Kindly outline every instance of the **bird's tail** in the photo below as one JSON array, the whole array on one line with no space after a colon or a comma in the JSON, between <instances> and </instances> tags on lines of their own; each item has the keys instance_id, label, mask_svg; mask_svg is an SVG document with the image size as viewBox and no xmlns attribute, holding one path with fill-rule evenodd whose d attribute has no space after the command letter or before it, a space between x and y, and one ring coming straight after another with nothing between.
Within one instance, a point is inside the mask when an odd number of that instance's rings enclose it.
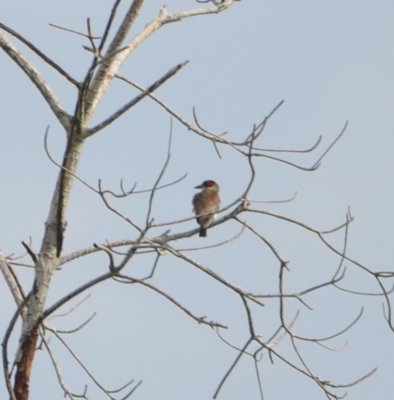
<instances>
[{"instance_id":1,"label":"bird's tail","mask_svg":"<svg viewBox=\"0 0 394 400\"><path fill-rule=\"evenodd\" d=\"M202 227L201 227L199 232L199 236L201 237L205 237L207 236L207 232L206 228Z\"/></svg>"}]
</instances>

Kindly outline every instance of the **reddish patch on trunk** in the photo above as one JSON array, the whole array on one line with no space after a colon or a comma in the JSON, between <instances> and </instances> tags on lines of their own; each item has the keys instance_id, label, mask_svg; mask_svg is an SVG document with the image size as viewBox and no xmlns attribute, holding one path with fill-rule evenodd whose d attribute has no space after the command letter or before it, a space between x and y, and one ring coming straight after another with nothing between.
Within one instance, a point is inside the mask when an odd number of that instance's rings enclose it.
<instances>
[{"instance_id":1,"label":"reddish patch on trunk","mask_svg":"<svg viewBox=\"0 0 394 400\"><path fill-rule=\"evenodd\" d=\"M32 365L35 353L38 334L37 330L35 330L27 337L22 346L21 351L22 355L20 360L17 364L17 370L15 375L14 390L15 395L17 400L29 400L29 387Z\"/></svg>"}]
</instances>

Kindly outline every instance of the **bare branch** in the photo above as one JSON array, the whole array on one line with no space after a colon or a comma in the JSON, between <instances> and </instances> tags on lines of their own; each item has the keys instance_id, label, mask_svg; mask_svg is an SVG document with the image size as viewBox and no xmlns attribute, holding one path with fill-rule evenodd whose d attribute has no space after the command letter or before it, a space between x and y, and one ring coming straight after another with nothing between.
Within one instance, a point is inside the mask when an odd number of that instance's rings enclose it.
<instances>
[{"instance_id":1,"label":"bare branch","mask_svg":"<svg viewBox=\"0 0 394 400\"><path fill-rule=\"evenodd\" d=\"M116 393L134 383L134 378L125 384L120 388L114 390L110 390L104 387L95 377L85 364L80 358L71 348L61 336L61 335L54 331L53 333L55 337L59 340L72 357L87 375L94 384L98 388L111 400L116 400L111 393ZM135 390L139 386L141 382L139 382L125 398L125 399L129 397Z\"/></svg>"},{"instance_id":2,"label":"bare branch","mask_svg":"<svg viewBox=\"0 0 394 400\"><path fill-rule=\"evenodd\" d=\"M33 263L36 264L37 262L37 256L34 252L26 242L22 241L22 244L32 259Z\"/></svg>"},{"instance_id":3,"label":"bare branch","mask_svg":"<svg viewBox=\"0 0 394 400\"><path fill-rule=\"evenodd\" d=\"M234 369L249 345L250 345L253 339L254 338L250 337L242 348L238 353L234 361L229 368L219 383L219 384L213 395L213 399L217 398L221 389L231 373Z\"/></svg>"},{"instance_id":4,"label":"bare branch","mask_svg":"<svg viewBox=\"0 0 394 400\"><path fill-rule=\"evenodd\" d=\"M36 69L27 60L6 38L3 34L0 33L0 46L6 53L21 69L29 78L39 91L60 123L64 128L67 133L69 131L71 123L71 118L69 114L67 114L60 102Z\"/></svg>"},{"instance_id":5,"label":"bare branch","mask_svg":"<svg viewBox=\"0 0 394 400\"><path fill-rule=\"evenodd\" d=\"M60 30L75 34L76 35L84 37L89 39L89 37L90 36L85 33L81 32L65 27L56 24L50 23L49 22L49 26L53 27ZM93 39L100 39L100 37L98 36L91 36L90 38Z\"/></svg>"},{"instance_id":6,"label":"bare branch","mask_svg":"<svg viewBox=\"0 0 394 400\"><path fill-rule=\"evenodd\" d=\"M226 0L220 5L216 7L205 7L178 13L169 14L164 6L158 16L146 25L141 32L136 35L129 43L124 46L124 41L126 36L135 20L144 1L142 0L134 0L121 23L118 31L115 35L108 49L107 54L114 54L114 56L106 60L101 66L94 79L87 101L87 116L91 116L104 92L126 58L142 43L152 34L165 24L179 21L183 19L200 15L212 14L221 12L233 5L233 0ZM123 51L118 52L121 48Z\"/></svg>"},{"instance_id":7,"label":"bare branch","mask_svg":"<svg viewBox=\"0 0 394 400\"><path fill-rule=\"evenodd\" d=\"M23 290L21 285L15 273L11 265L0 251L0 268L2 273L14 299L17 307L20 307L23 302L25 298Z\"/></svg>"},{"instance_id":8,"label":"bare branch","mask_svg":"<svg viewBox=\"0 0 394 400\"><path fill-rule=\"evenodd\" d=\"M199 317L197 316L184 306L178 301L164 291L149 283L145 281L133 278L122 274L119 274L113 279L122 283L129 283L134 284L136 283L148 288L164 297L194 320L200 324L206 325L212 328L220 328L227 329L227 326L217 322L207 320L205 316Z\"/></svg>"},{"instance_id":9,"label":"bare branch","mask_svg":"<svg viewBox=\"0 0 394 400\"><path fill-rule=\"evenodd\" d=\"M121 2L121 0L115 0L115 1L112 7L111 12L106 25L103 35L98 49L100 53L103 49L107 39L113 23L115 17L119 6ZM114 48L118 46L113 44ZM134 5L134 7L135 7L140 5ZM119 41L122 38L118 38Z\"/></svg>"},{"instance_id":10,"label":"bare branch","mask_svg":"<svg viewBox=\"0 0 394 400\"><path fill-rule=\"evenodd\" d=\"M151 193L153 189L152 188L146 189L136 190L137 184L138 183L134 183L131 189L127 190L125 190L123 183L121 179L120 185L121 193L119 194L107 189L105 190L101 190L101 192L97 191L97 193L104 195L108 194L116 198L124 198L134 194L138 194ZM181 181L186 178L188 174L186 173L179 178L178 178L168 183L161 185L157 185L155 189L156 191L159 190L169 187L173 186ZM101 187L101 180L99 180L99 187Z\"/></svg>"},{"instance_id":11,"label":"bare branch","mask_svg":"<svg viewBox=\"0 0 394 400\"><path fill-rule=\"evenodd\" d=\"M340 133L334 140L327 148L315 163L313 167L311 168L318 168L322 160L333 147L343 135L344 134L346 130L348 125L348 121L346 121L345 124Z\"/></svg>"},{"instance_id":12,"label":"bare branch","mask_svg":"<svg viewBox=\"0 0 394 400\"><path fill-rule=\"evenodd\" d=\"M51 349L48 342L42 334L41 338L46 350L48 354L55 372L58 382L64 393L64 397L68 396L71 400L75 400L77 398L82 398L87 399L87 398L84 394L80 395L76 395L76 397L74 397L73 393L69 390L63 380L60 368Z\"/></svg>"},{"instance_id":13,"label":"bare branch","mask_svg":"<svg viewBox=\"0 0 394 400\"><path fill-rule=\"evenodd\" d=\"M167 153L165 161L157 178L154 184L149 197L148 205L148 209L146 215L146 226L147 226L154 222L151 219L152 208L153 206L153 201L156 191L157 190L161 180L162 179L171 159L171 154L172 132L172 120L170 120L170 130L167 149Z\"/></svg>"},{"instance_id":14,"label":"bare branch","mask_svg":"<svg viewBox=\"0 0 394 400\"><path fill-rule=\"evenodd\" d=\"M62 334L72 334L81 330L86 326L96 317L97 313L96 312L92 314L92 315L79 325L73 329L63 330L51 328L50 329L47 325L46 328L47 330L52 331L56 330L57 333Z\"/></svg>"},{"instance_id":15,"label":"bare branch","mask_svg":"<svg viewBox=\"0 0 394 400\"><path fill-rule=\"evenodd\" d=\"M143 92L123 106L111 116L105 120L94 127L88 130L86 137L90 136L105 128L117 119L123 114L143 99L150 93L153 92L174 75L190 61L185 61L175 66L159 79L151 85Z\"/></svg>"},{"instance_id":16,"label":"bare branch","mask_svg":"<svg viewBox=\"0 0 394 400\"><path fill-rule=\"evenodd\" d=\"M73 78L63 69L46 55L42 52L39 49L23 36L15 31L11 28L0 22L0 28L4 30L19 40L24 44L44 61L61 75L65 78L71 83L78 88L80 84Z\"/></svg>"}]
</instances>

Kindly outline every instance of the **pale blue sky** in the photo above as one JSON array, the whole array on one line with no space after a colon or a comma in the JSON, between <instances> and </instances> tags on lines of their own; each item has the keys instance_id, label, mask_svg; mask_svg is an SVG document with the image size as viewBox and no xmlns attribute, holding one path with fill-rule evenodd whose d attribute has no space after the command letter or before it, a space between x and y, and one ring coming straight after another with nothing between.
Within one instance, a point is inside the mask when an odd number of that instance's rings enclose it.
<instances>
[{"instance_id":1,"label":"pale blue sky","mask_svg":"<svg viewBox=\"0 0 394 400\"><path fill-rule=\"evenodd\" d=\"M201 17L166 26L141 46L122 68L123 74L142 84L149 84L177 63L188 59L191 63L157 92L163 100L190 120L194 106L206 128L240 139L283 98L285 103L267 126L261 145L268 148L306 148L323 134L323 147L329 144L349 119L348 130L317 171L306 173L264 159L257 162L259 173L252 197L266 200L286 198L298 191L293 203L263 206L268 210L292 217L322 230L341 224L349 205L355 218L350 230L348 254L374 269L393 271L394 203L393 176L394 120L394 4L387 0L314 1L310 0L241 1L222 15ZM67 339L105 385L113 389L132 377L143 382L134 399L209 399L237 353L223 344L212 330L196 324L162 298L139 287L107 283L90 292L92 297L73 315L50 322L58 328L71 329L95 311L99 314L88 327ZM0 249L6 254L23 252L20 242L32 237L34 249L38 249L57 170L46 157L43 146L45 127L51 125L49 145L54 156L60 161L65 136L43 100L14 64L1 52L0 105L2 122L0 172L2 192L0 211ZM333 348L349 347L339 352L329 352L315 346L301 346L311 366L320 377L339 383L350 382L377 365L378 371L372 378L349 391L348 400L390 399L394 349L394 336L383 320L381 298L359 297L328 289L308 298L315 311L304 310L294 329L299 334L326 336L345 326L365 306L365 316L349 333L330 344ZM120 178L130 185L136 181L142 189L152 185L164 160L169 128L169 117L148 99L88 143L80 165L79 175L94 185L100 177L109 188L116 189ZM112 1L56 2L38 0L33 3L17 0L0 4L1 21L30 39L76 78L81 80L89 60L83 39L49 27L50 22L83 31L88 16L96 33L100 33ZM212 147L175 122L173 140L173 158L166 180L189 174L176 188L161 192L154 214L159 222L190 217L193 187L207 177L220 182L223 204L230 204L243 190L249 171L239 158L224 150L220 161ZM240 300L191 268L165 256L153 281L198 313L228 324L232 329L224 335L235 345L242 346L248 336ZM248 220L291 261L287 282L289 291L302 289L329 278L338 262L315 238L267 218L247 216ZM231 246L191 254L244 289L274 293L277 289L278 266L265 249L256 250L256 241L247 235ZM105 210L97 196L76 183L70 207L65 253L101 241L130 237L130 228ZM277 362L272 366L266 356L260 366L265 400L296 398L306 400L325 399L318 387ZM50 302L106 268L106 259L98 256L66 267L55 275ZM253 362L245 357L224 387L220 400L259 399ZM32 400L43 398L58 399L63 398L45 352L38 353L33 373ZM75 100L75 91L17 43L42 72L70 113ZM87 379L57 343L52 340L65 380L74 391L81 391ZM135 93L117 81L106 95L95 122L109 114ZM270 303L256 315L262 337L269 337L277 326L277 309ZM378 291L376 284L349 264L346 286L350 289ZM6 285L0 280L3 304L0 308L0 329L2 333L15 307ZM116 204L124 213L142 221L145 199L134 198ZM236 233L239 227L231 221L210 231L206 243L215 243ZM144 8L134 33L156 15L162 3L152 0ZM129 265L128 273L142 275L151 265L150 258ZM168 10L194 6L194 1L167 0ZM312 165L317 154L290 157L304 166ZM32 272L20 270L21 277L28 291ZM89 391L94 399L105 399L89 382ZM202 240L196 237L178 246L200 245ZM277 350L290 354L285 340ZM289 321L297 304L290 304ZM0 397L7 396L0 383ZM339 247L341 236L332 239ZM183 225L191 229L194 222Z\"/></svg>"}]
</instances>

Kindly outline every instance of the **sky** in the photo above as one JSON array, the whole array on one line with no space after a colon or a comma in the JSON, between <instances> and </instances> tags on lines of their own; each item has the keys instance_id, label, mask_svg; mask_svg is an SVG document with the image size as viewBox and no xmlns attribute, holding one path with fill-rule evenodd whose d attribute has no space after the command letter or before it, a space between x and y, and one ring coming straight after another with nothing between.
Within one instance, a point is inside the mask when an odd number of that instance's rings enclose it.
<instances>
[{"instance_id":1,"label":"sky","mask_svg":"<svg viewBox=\"0 0 394 400\"><path fill-rule=\"evenodd\" d=\"M394 229L393 149L394 69L394 4L390 1L241 0L222 14L197 17L165 26L137 48L120 70L123 75L142 85L149 85L178 63L189 59L189 64L158 90L157 95L187 120L193 121L193 107L205 129L239 141L283 99L284 103L268 122L259 144L263 148L306 149L322 137L320 147L312 153L279 155L308 168L349 122L344 135L324 159L319 169L310 173L264 158L256 161L257 178L251 194L252 200L273 201L297 197L288 203L255 203L257 208L283 215L324 231L342 224L349 208L354 219L349 230L347 254L375 271L393 271L392 256ZM90 297L71 312L84 295L61 310L65 314L47 322L50 326L70 331L96 312L96 316L83 330L65 336L67 342L105 386L113 390L132 378L143 382L132 398L210 399L237 354L209 328L196 323L162 297L140 286L107 282L88 292ZM32 241L32 248L38 251L58 170L44 153L44 132L49 125L48 148L54 158L61 161L66 136L40 95L14 63L1 51L0 99L1 131L0 183L3 189L0 204L0 250L5 254L23 255L22 241ZM312 311L289 299L285 318L290 322L299 309L300 313L293 331L308 337L326 337L346 327L363 308L362 318L349 332L325 344L336 352L308 343L299 344L306 360L318 376L335 383L351 382L377 366L376 374L348 391L347 400L390 399L394 337L383 317L382 297L352 295L330 287L305 297ZM78 172L80 177L94 186L100 178L107 189L119 190L119 182L142 189L151 187L165 162L171 117L148 98L86 144ZM219 181L223 206L230 204L242 193L249 178L248 164L233 152L222 147L220 160L212 146L173 120L171 161L163 181L169 182L188 174L179 184L161 191L154 202L155 221L164 222L190 217L194 187L206 178ZM22 34L80 81L91 59L82 46L88 44L84 38L51 27L49 23L84 32L88 16L97 36L101 33L113 1L55 2L38 0L31 4L17 0L0 4L1 21ZM248 340L246 317L239 298L191 266L166 255L162 257L152 282L198 314L230 326L222 336L237 348ZM340 262L314 235L292 225L261 215L250 214L242 216L289 261L285 288L291 293L331 279ZM185 252L242 289L268 294L277 293L279 265L264 245L246 231L239 239L224 246ZM135 238L135 230L106 209L96 194L76 182L71 198L64 254L108 240ZM265 400L286 398L325 399L323 391L275 358L273 364L265 352L258 366ZM62 267L53 278L48 305L108 268L107 259L99 254ZM244 356L224 385L218 399L261 399L253 359ZM46 351L38 351L33 369L30 399L64 398ZM90 399L105 399L55 337L50 340L65 383L75 392L82 392L87 383ZM77 96L73 88L15 39L11 40L37 67L71 114ZM121 82L113 82L92 120L96 124L137 94ZM195 236L174 245L179 249L216 244L233 237L241 228L233 220L209 230L206 240ZM267 340L279 326L278 306L270 299L264 308L253 308L258 333ZM349 262L342 287L376 294L377 283ZM135 196L112 203L123 213L136 221L144 222L147 196ZM16 308L6 284L1 279L0 332L4 332ZM158 14L162 2L147 1L130 35L130 39ZM146 255L135 259L126 269L131 276L141 277L150 272L153 257ZM31 269L18 266L16 270L27 292L31 288L33 274ZM196 8L197 2L166 0L168 11ZM284 337L276 349L294 361L288 338ZM327 237L339 250L343 243L343 231ZM194 220L171 228L172 233L195 228ZM17 333L11 344L10 354L15 351ZM0 384L0 398L6 397L4 385ZM120 15L131 2L123 0Z\"/></svg>"}]
</instances>

